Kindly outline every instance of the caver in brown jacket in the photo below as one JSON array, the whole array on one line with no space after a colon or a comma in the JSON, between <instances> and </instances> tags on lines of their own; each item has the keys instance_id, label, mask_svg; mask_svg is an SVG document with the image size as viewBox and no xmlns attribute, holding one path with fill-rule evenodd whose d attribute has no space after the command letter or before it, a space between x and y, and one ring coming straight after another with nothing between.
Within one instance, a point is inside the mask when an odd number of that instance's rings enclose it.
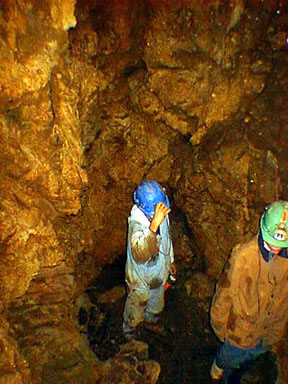
<instances>
[{"instance_id":1,"label":"caver in brown jacket","mask_svg":"<svg viewBox=\"0 0 288 384\"><path fill-rule=\"evenodd\" d=\"M211 310L211 324L217 336L221 341L228 340L230 344L242 348L247 348L254 347L258 342L260 337L263 336L265 345L275 345L283 335L285 331L285 326L288 319L288 259L275 255L271 261L267 263L264 259L258 247L257 235L250 241L243 244L239 244L235 246L225 268L223 275L220 277L212 303Z\"/></svg>"}]
</instances>

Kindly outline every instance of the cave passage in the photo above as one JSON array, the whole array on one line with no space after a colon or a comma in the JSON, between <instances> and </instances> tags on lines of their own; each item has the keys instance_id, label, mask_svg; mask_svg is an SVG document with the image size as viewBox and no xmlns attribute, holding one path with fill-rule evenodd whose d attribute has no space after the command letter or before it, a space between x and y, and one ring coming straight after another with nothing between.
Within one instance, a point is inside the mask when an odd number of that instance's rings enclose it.
<instances>
[{"instance_id":1,"label":"cave passage","mask_svg":"<svg viewBox=\"0 0 288 384\"><path fill-rule=\"evenodd\" d=\"M209 326L209 308L217 281L234 246L249 239L258 231L260 214L270 202L281 199L288 200L288 111L287 107L288 93L288 10L287 0L110 0L1 0L0 5L0 367L0 381L9 384L126 384L163 384L208 383L209 369L219 343ZM145 179L157 181L165 187L171 203L171 230L178 272L177 283L166 292L166 305L160 321L169 329L165 338L140 328L137 342L125 343L122 332L122 315L126 292L124 279L127 223L135 188ZM267 354L248 367L241 383L272 383L275 373L273 355ZM281 384L287 384L288 370L287 334L279 345Z\"/></svg>"}]
</instances>

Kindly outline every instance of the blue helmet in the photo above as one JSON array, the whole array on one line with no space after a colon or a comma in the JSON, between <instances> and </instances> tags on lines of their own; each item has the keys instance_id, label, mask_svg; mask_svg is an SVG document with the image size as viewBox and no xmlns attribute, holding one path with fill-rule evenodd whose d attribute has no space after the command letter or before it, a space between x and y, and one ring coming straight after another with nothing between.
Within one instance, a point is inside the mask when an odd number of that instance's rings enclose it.
<instances>
[{"instance_id":1,"label":"blue helmet","mask_svg":"<svg viewBox=\"0 0 288 384\"><path fill-rule=\"evenodd\" d=\"M148 180L141 183L136 189L133 195L133 199L135 204L143 211L146 216L153 217L154 215L155 207L157 203L162 202L169 208L170 208L169 200L165 193L164 189L160 185L160 184L152 180Z\"/></svg>"}]
</instances>

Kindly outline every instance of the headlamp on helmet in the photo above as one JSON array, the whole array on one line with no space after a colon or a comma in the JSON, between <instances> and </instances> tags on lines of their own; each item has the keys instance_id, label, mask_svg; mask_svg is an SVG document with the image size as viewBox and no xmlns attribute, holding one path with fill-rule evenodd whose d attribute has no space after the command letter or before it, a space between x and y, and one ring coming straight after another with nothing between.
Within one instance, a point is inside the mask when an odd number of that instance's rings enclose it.
<instances>
[{"instance_id":1,"label":"headlamp on helmet","mask_svg":"<svg viewBox=\"0 0 288 384\"><path fill-rule=\"evenodd\" d=\"M263 238L267 243L278 247L284 248L288 248L288 202L280 200L273 203L268 206L265 210L261 217L260 226Z\"/></svg>"}]
</instances>

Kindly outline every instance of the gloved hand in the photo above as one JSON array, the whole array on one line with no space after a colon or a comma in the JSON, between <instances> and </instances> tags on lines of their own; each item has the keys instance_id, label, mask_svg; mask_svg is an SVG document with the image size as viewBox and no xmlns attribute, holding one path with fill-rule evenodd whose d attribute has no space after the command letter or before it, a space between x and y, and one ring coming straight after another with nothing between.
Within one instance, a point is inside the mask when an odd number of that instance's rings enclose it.
<instances>
[{"instance_id":1,"label":"gloved hand","mask_svg":"<svg viewBox=\"0 0 288 384\"><path fill-rule=\"evenodd\" d=\"M171 209L167 207L166 206L163 202L160 202L156 204L154 215L149 227L152 232L156 233L158 229L158 228L164 220L166 216L170 213Z\"/></svg>"}]
</instances>

